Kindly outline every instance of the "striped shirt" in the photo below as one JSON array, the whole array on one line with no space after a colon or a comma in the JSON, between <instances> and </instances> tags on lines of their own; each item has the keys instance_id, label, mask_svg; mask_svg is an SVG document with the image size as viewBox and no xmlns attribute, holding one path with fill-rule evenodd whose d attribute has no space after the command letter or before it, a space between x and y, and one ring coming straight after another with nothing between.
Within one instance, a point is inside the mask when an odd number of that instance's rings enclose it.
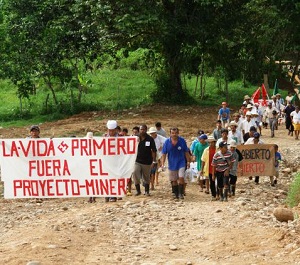
<instances>
[{"instance_id":1,"label":"striped shirt","mask_svg":"<svg viewBox=\"0 0 300 265\"><path fill-rule=\"evenodd\" d=\"M236 161L232 153L228 150L227 150L225 154L221 154L221 152L220 151L216 152L213 158L212 163L211 165L214 166L216 171L219 172L223 172L228 169L230 164Z\"/></svg>"}]
</instances>

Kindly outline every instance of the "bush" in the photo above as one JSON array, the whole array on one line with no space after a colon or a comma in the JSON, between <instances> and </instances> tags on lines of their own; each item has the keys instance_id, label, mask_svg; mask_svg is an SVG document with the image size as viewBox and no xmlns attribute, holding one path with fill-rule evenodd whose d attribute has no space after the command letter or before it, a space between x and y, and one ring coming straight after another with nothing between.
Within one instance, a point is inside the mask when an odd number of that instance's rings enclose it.
<instances>
[{"instance_id":1,"label":"bush","mask_svg":"<svg viewBox=\"0 0 300 265\"><path fill-rule=\"evenodd\" d=\"M300 173L297 173L291 185L290 186L286 201L289 206L292 207L297 206L300 202Z\"/></svg>"}]
</instances>

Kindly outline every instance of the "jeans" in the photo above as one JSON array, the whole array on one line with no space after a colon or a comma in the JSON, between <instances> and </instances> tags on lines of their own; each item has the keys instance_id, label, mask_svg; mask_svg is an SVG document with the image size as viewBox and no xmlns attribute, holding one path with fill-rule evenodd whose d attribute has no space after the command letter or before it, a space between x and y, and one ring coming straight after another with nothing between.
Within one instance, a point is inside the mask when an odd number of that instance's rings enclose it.
<instances>
[{"instance_id":1,"label":"jeans","mask_svg":"<svg viewBox=\"0 0 300 265\"><path fill-rule=\"evenodd\" d=\"M274 133L277 122L277 119L275 118L269 118L269 123L271 131L271 136L274 136Z\"/></svg>"}]
</instances>

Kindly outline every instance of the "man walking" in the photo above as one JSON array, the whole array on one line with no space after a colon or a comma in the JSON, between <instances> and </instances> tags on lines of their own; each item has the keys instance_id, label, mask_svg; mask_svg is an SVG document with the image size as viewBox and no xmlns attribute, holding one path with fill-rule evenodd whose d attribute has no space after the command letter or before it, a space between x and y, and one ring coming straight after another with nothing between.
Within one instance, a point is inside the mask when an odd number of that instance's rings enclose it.
<instances>
[{"instance_id":1,"label":"man walking","mask_svg":"<svg viewBox=\"0 0 300 265\"><path fill-rule=\"evenodd\" d=\"M136 196L142 195L141 194L140 182L142 178L145 189L145 195L150 196L150 191L149 193L150 185L150 174L151 170L157 163L156 159L156 155L157 149L154 140L151 136L147 134L147 126L144 124L139 127L139 140L138 149L133 176L136 189Z\"/></svg>"},{"instance_id":2,"label":"man walking","mask_svg":"<svg viewBox=\"0 0 300 265\"><path fill-rule=\"evenodd\" d=\"M175 195L176 198L184 199L184 177L186 166L189 167L191 159L189 151L185 139L179 136L179 128L170 128L170 137L165 141L162 152L162 167L164 167L167 155L168 155L169 175L169 179L172 185L172 191Z\"/></svg>"}]
</instances>

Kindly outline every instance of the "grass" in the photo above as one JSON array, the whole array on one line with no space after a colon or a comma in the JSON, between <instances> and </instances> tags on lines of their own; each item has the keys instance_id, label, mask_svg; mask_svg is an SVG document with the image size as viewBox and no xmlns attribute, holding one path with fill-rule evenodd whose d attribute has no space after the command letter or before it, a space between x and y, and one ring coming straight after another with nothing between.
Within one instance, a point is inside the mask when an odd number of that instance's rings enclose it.
<instances>
[{"instance_id":1,"label":"grass","mask_svg":"<svg viewBox=\"0 0 300 265\"><path fill-rule=\"evenodd\" d=\"M297 173L294 178L292 183L289 188L289 190L286 201L287 203L290 207L294 207L298 205L300 202L300 173Z\"/></svg>"},{"instance_id":2,"label":"grass","mask_svg":"<svg viewBox=\"0 0 300 265\"><path fill-rule=\"evenodd\" d=\"M123 68L115 70L106 68L93 72L89 72L82 77L85 83L88 84L86 91L82 97L81 105L77 107L76 112L99 110L114 110L134 108L152 103L151 93L155 90L155 85L154 81L146 71L138 70L131 70L128 68ZM38 87L36 95L31 95L29 100L24 98L21 103L17 95L17 88L10 82L6 80L0 80L2 104L0 106L0 121L2 127L21 126L48 121L61 119L71 114L70 105L70 89L63 91L55 91L60 104L61 112L55 111L56 107L53 103L50 91L43 87ZM197 104L205 106L219 106L221 102L226 100L225 92L218 88L214 77L206 77L206 84L205 97L201 100L199 97L199 88L195 96L195 91L196 77L190 78L183 78L183 85L190 95L194 97ZM242 104L243 96L247 94L251 96L257 87L249 85L245 89L241 80L229 83L229 105L236 108ZM50 97L48 108L52 114L44 115L45 103L48 93ZM73 89L73 94L76 98L77 89ZM22 102L22 112L20 106Z\"/></svg>"}]
</instances>

